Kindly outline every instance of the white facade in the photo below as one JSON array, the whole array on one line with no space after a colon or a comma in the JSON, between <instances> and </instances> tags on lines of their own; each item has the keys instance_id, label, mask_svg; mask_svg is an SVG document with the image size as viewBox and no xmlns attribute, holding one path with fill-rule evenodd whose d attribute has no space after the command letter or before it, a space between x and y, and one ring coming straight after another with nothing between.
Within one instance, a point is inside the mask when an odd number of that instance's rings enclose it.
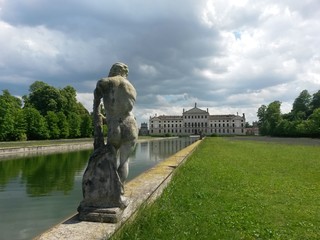
<instances>
[{"instance_id":1,"label":"white facade","mask_svg":"<svg viewBox=\"0 0 320 240\"><path fill-rule=\"evenodd\" d=\"M150 127L149 132L150 135L193 135L200 135L198 134L209 135L213 134L222 135L245 135L245 114L241 115L243 116L228 114L230 115L210 115L207 108L207 111L199 109L195 103L195 107L187 111L183 111L182 116L166 116L166 115L150 117L149 122Z\"/></svg>"}]
</instances>

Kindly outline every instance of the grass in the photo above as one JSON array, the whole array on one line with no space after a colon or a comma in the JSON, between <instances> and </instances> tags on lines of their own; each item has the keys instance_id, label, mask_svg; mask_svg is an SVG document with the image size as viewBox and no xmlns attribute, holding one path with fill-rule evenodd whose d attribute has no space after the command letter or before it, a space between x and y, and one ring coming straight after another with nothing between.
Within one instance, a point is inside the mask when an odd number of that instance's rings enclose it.
<instances>
[{"instance_id":1,"label":"grass","mask_svg":"<svg viewBox=\"0 0 320 240\"><path fill-rule=\"evenodd\" d=\"M171 182L162 195L155 203L140 210L135 220L127 224L114 235L112 239L233 239L320 239L320 147L277 144L246 141L234 141L221 138L206 138L183 166L177 170Z\"/></svg>"}]
</instances>

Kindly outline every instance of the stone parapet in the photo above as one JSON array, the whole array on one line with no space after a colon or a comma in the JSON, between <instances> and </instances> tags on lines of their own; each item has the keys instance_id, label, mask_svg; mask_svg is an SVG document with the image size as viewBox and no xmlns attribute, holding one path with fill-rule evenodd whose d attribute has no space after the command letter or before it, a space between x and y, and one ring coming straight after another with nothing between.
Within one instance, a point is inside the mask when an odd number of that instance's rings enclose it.
<instances>
[{"instance_id":1,"label":"stone parapet","mask_svg":"<svg viewBox=\"0 0 320 240\"><path fill-rule=\"evenodd\" d=\"M47 153L60 152L76 150L83 149L88 149L93 148L93 143L77 143L73 144L67 143L69 144L48 145L40 146L19 147L5 148L1 148L0 151L0 159L5 157L12 156L16 157L17 156L22 156L31 154L36 153L44 152Z\"/></svg>"}]
</instances>

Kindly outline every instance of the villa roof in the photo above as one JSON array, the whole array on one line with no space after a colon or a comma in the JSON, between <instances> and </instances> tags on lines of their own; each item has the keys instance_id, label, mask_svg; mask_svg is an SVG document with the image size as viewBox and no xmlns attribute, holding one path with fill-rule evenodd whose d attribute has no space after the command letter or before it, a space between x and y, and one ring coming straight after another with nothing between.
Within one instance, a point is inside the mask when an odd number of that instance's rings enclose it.
<instances>
[{"instance_id":1,"label":"villa roof","mask_svg":"<svg viewBox=\"0 0 320 240\"><path fill-rule=\"evenodd\" d=\"M189 110L184 112L184 114L200 114L207 113L207 111L200 109L196 107L193 108Z\"/></svg>"},{"instance_id":2,"label":"villa roof","mask_svg":"<svg viewBox=\"0 0 320 240\"><path fill-rule=\"evenodd\" d=\"M161 116L156 116L149 118L154 120L158 119L159 120L170 120L168 119L173 120L180 120L184 118L182 116L172 115L159 115Z\"/></svg>"},{"instance_id":3,"label":"villa roof","mask_svg":"<svg viewBox=\"0 0 320 240\"><path fill-rule=\"evenodd\" d=\"M208 112L197 107L197 105L195 102L195 107L189 110L184 112L183 114L208 114Z\"/></svg>"},{"instance_id":4,"label":"villa roof","mask_svg":"<svg viewBox=\"0 0 320 240\"><path fill-rule=\"evenodd\" d=\"M237 119L244 118L238 115L231 114L227 114L225 115L211 115L210 114L209 119L234 119L239 118Z\"/></svg>"}]
</instances>

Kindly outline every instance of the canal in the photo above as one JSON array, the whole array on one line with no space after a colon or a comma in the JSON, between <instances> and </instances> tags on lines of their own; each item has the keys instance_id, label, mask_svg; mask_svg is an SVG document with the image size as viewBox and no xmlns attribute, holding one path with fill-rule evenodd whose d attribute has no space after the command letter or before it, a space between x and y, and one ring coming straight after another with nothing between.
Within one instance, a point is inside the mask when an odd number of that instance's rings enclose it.
<instances>
[{"instance_id":1,"label":"canal","mask_svg":"<svg viewBox=\"0 0 320 240\"><path fill-rule=\"evenodd\" d=\"M20 157L16 159L0 159L0 240L10 239L12 240L31 239L46 230L64 220L75 213L79 203L82 199L82 190L81 186L82 176L87 164L87 162L92 150L84 150L80 151L68 152L46 155L42 154L24 157ZM128 180L131 180L143 172L154 166L161 161L196 141L198 138L173 138L167 139L139 142L134 152L130 157L130 170Z\"/></svg>"}]
</instances>

